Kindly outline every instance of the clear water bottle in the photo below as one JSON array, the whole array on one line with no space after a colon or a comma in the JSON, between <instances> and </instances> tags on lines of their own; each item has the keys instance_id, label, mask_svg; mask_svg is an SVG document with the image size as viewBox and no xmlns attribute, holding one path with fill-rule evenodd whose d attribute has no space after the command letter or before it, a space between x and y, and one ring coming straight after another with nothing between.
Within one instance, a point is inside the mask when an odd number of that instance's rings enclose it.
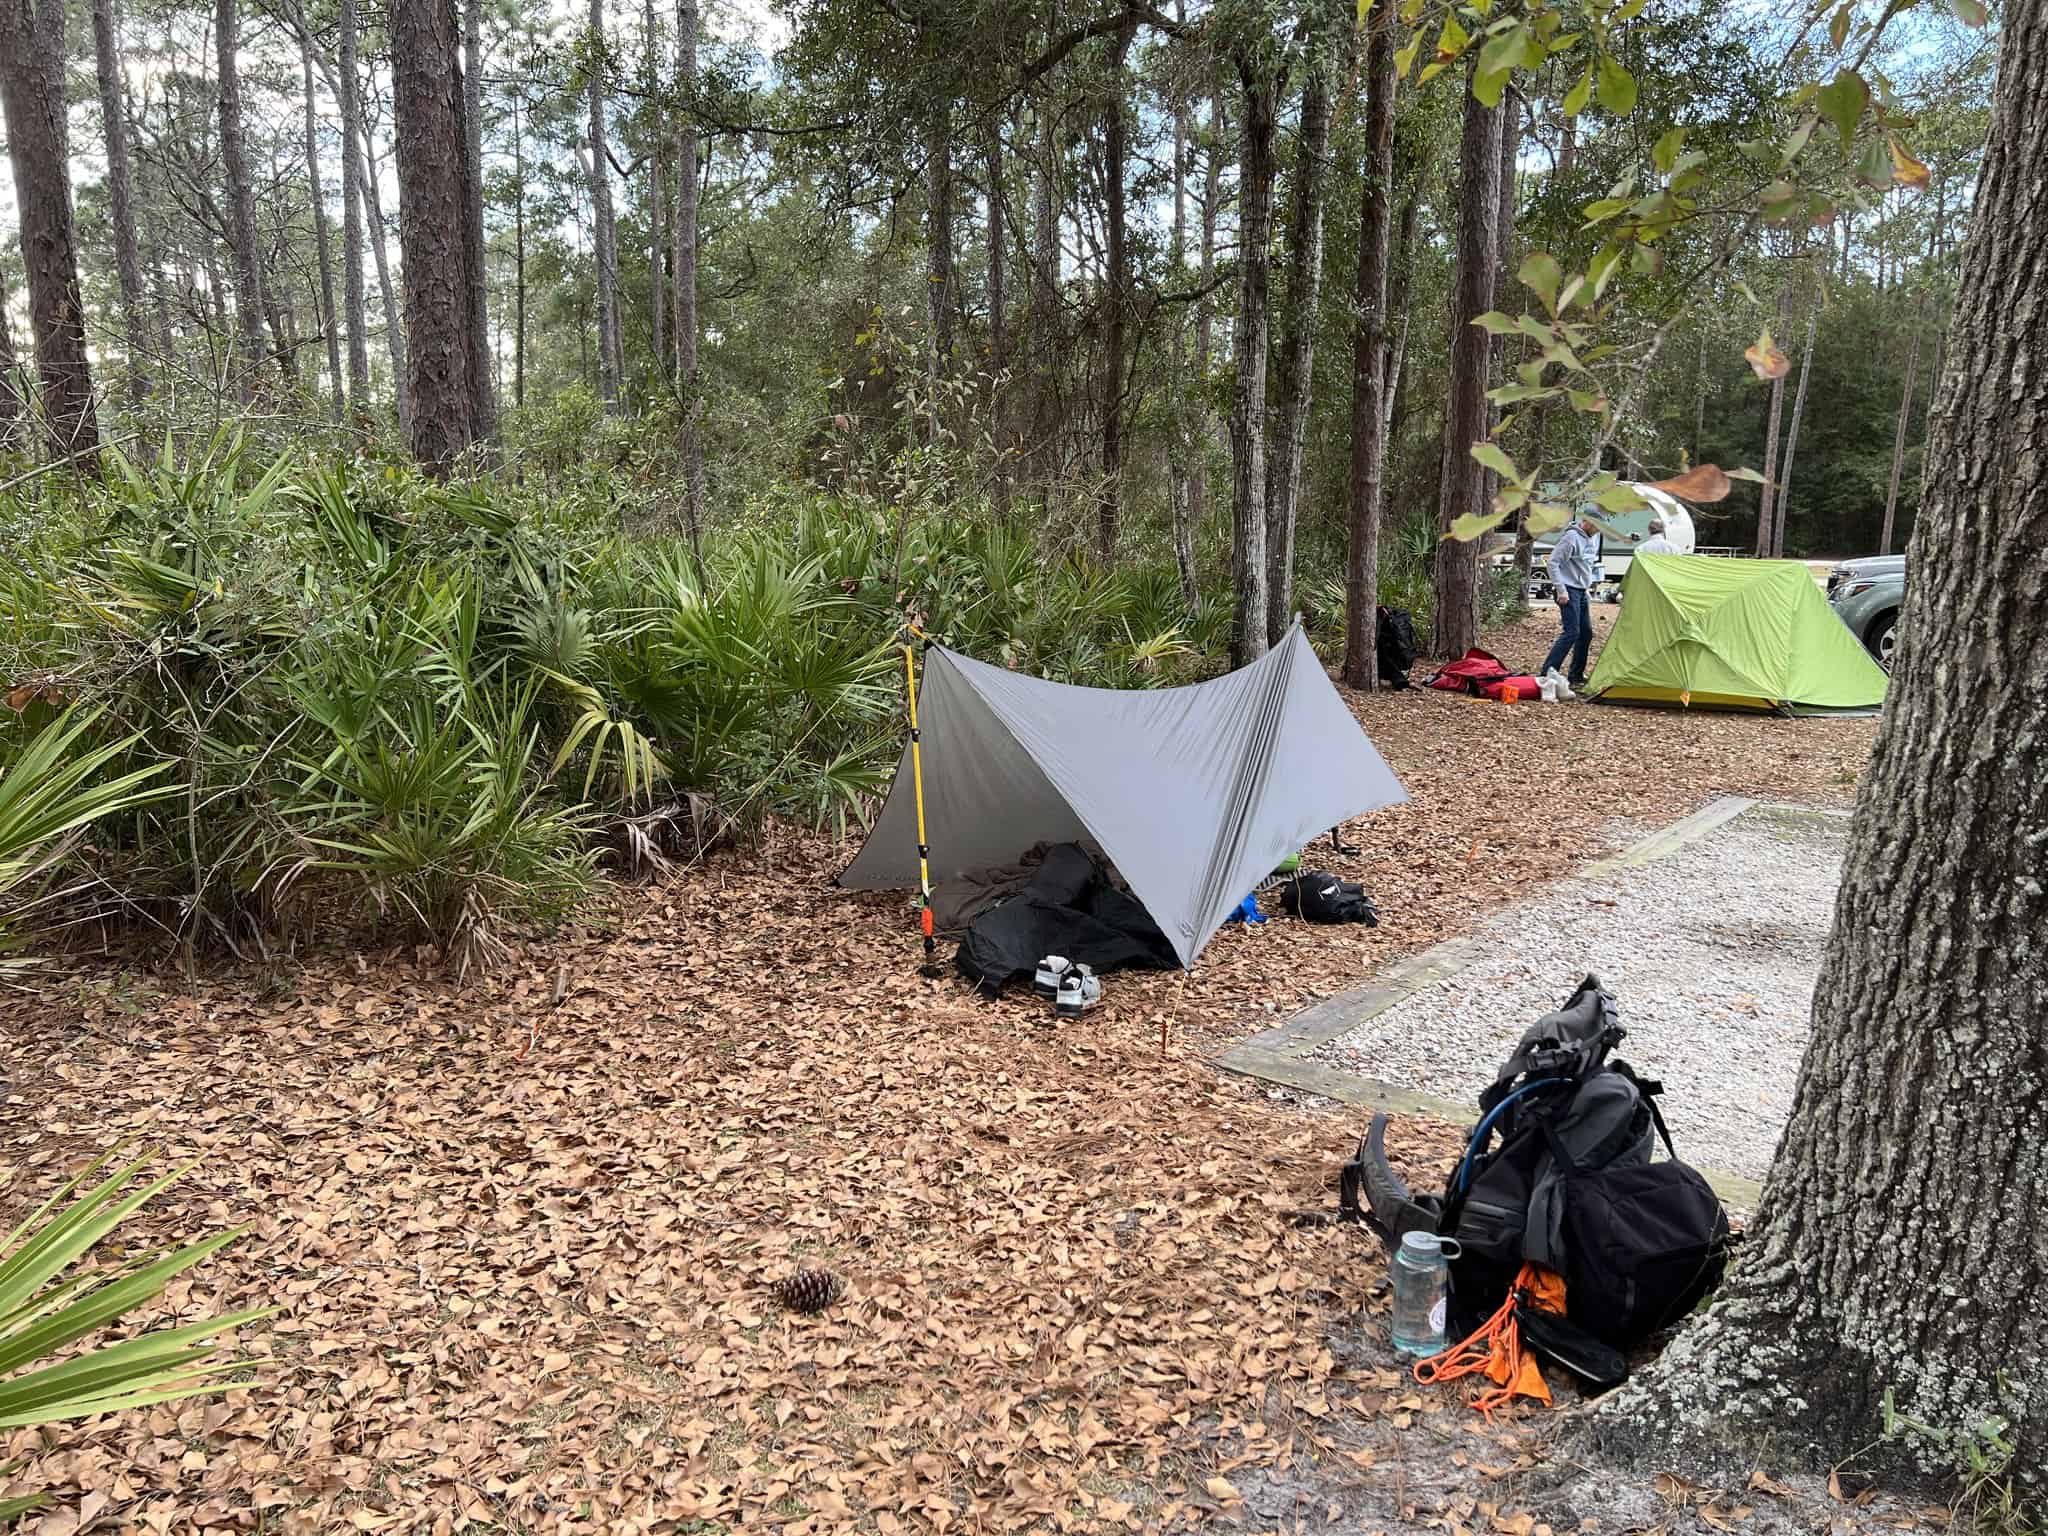
<instances>
[{"instance_id":1,"label":"clear water bottle","mask_svg":"<svg viewBox=\"0 0 2048 1536\"><path fill-rule=\"evenodd\" d=\"M1424 1358L1443 1352L1447 1344L1448 1260L1457 1257L1461 1250L1456 1240L1420 1230L1405 1234L1391 1262L1392 1306L1392 1343L1401 1355Z\"/></svg>"}]
</instances>

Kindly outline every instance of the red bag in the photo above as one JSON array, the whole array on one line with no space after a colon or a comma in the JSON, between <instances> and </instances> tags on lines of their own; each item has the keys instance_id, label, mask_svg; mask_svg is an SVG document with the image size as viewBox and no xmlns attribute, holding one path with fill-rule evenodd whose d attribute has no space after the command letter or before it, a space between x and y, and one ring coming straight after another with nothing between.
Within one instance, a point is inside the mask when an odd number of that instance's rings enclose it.
<instances>
[{"instance_id":1,"label":"red bag","mask_svg":"<svg viewBox=\"0 0 2048 1536\"><path fill-rule=\"evenodd\" d=\"M1428 687L1464 693L1474 697L1483 696L1487 685L1507 680L1512 675L1506 665L1496 656L1482 649L1472 648L1463 657L1440 668L1426 683Z\"/></svg>"},{"instance_id":2,"label":"red bag","mask_svg":"<svg viewBox=\"0 0 2048 1536\"><path fill-rule=\"evenodd\" d=\"M1496 701L1501 701L1504 690L1513 688L1519 701L1530 701L1540 697L1541 682L1533 676L1521 675L1501 678L1482 683L1480 687L1486 696Z\"/></svg>"}]
</instances>

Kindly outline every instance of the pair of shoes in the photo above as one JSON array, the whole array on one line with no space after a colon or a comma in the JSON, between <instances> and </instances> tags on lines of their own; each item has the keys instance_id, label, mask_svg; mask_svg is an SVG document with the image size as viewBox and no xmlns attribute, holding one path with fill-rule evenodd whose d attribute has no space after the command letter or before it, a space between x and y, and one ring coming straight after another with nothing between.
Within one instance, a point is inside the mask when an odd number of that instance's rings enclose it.
<instances>
[{"instance_id":1,"label":"pair of shoes","mask_svg":"<svg viewBox=\"0 0 2048 1536\"><path fill-rule=\"evenodd\" d=\"M1576 685L1569 681L1555 668L1550 668L1539 680L1546 701L1568 701L1574 698Z\"/></svg>"},{"instance_id":2,"label":"pair of shoes","mask_svg":"<svg viewBox=\"0 0 2048 1536\"><path fill-rule=\"evenodd\" d=\"M1054 1013L1061 1017L1078 1017L1089 1007L1100 1001L1102 993L1101 983L1088 965L1078 962L1071 965L1059 983L1054 1001Z\"/></svg>"},{"instance_id":3,"label":"pair of shoes","mask_svg":"<svg viewBox=\"0 0 2048 1536\"><path fill-rule=\"evenodd\" d=\"M1056 955L1048 955L1039 961L1034 974L1033 989L1037 995L1050 1000L1056 996L1061 980L1068 973L1069 963L1066 958Z\"/></svg>"}]
</instances>

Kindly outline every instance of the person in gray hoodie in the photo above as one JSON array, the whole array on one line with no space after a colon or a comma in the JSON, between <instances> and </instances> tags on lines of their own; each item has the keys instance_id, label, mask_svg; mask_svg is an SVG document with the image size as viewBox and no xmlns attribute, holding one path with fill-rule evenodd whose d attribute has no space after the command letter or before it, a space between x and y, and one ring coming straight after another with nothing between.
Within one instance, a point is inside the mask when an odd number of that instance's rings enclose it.
<instances>
[{"instance_id":1,"label":"person in gray hoodie","mask_svg":"<svg viewBox=\"0 0 2048 1536\"><path fill-rule=\"evenodd\" d=\"M1565 530L1557 540L1546 563L1560 608L1561 630L1544 663L1542 674L1547 675L1570 657L1567 681L1574 690L1584 686L1589 651L1593 635L1590 593L1599 576L1600 539L1597 525L1589 509L1583 509L1575 526Z\"/></svg>"}]
</instances>

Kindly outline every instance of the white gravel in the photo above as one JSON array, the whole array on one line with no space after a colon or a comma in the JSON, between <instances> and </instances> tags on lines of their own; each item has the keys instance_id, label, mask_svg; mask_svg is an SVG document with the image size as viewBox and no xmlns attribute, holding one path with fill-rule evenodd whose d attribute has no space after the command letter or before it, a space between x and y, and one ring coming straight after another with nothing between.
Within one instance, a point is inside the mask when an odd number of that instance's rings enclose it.
<instances>
[{"instance_id":1,"label":"white gravel","mask_svg":"<svg viewBox=\"0 0 2048 1536\"><path fill-rule=\"evenodd\" d=\"M1808 1032L1808 1015L1841 872L1847 818L1754 806L1700 839L1649 863L1598 876L1573 876L1487 921L1477 933L1494 955L1423 988L1313 1054L1328 1064L1457 1102L1472 1104L1529 1023L1561 1003L1583 973L1596 973L1615 996L1628 1037L1616 1054L1667 1085L1662 1106L1681 1157L1700 1166L1762 1180L1787 1117Z\"/></svg>"}]
</instances>

